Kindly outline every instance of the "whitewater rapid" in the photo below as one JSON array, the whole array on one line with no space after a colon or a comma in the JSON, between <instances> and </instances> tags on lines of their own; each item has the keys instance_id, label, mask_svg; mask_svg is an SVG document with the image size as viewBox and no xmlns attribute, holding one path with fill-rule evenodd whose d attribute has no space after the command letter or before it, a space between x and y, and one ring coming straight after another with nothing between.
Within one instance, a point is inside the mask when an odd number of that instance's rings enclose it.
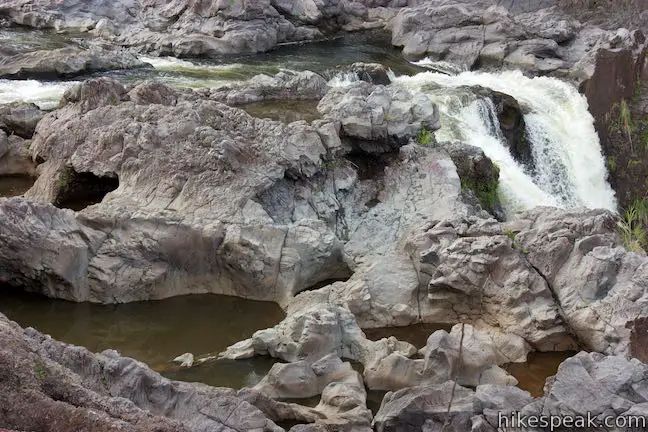
<instances>
[{"instance_id":1,"label":"whitewater rapid","mask_svg":"<svg viewBox=\"0 0 648 432\"><path fill-rule=\"evenodd\" d=\"M34 103L42 109L51 109L55 108L66 90L78 82L74 81L64 82L42 82L34 80L10 80L0 79L0 104L4 104L21 101Z\"/></svg>"},{"instance_id":2,"label":"whitewater rapid","mask_svg":"<svg viewBox=\"0 0 648 432\"><path fill-rule=\"evenodd\" d=\"M587 101L574 86L554 78L542 77L528 78L518 71L506 71L501 73L464 72L454 75L431 72L423 72L413 76L392 77L393 84L403 86L413 91L424 92L437 103L441 112L441 129L436 132L437 142L459 140L483 149L484 153L496 163L500 170L499 193L508 214L541 205L571 208L579 207L617 209L615 193L607 181L607 172L598 136L594 128L594 120L588 110ZM492 101L475 95L468 86L481 86L513 96L519 103L524 113L527 136L531 144L535 167L534 173L530 173L512 157L502 136Z\"/></svg>"}]
</instances>

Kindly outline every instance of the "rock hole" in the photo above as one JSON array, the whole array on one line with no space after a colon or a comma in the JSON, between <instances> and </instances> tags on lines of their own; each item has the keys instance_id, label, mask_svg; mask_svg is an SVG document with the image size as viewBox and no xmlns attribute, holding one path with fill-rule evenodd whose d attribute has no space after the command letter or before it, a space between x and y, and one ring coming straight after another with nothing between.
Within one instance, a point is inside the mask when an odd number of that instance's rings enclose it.
<instances>
[{"instance_id":1,"label":"rock hole","mask_svg":"<svg viewBox=\"0 0 648 432\"><path fill-rule=\"evenodd\" d=\"M347 282L350 277L350 275L346 277L332 278L326 279L316 283L308 287L301 291L301 292L306 291L311 291L320 289L332 284L336 282Z\"/></svg>"},{"instance_id":2,"label":"rock hole","mask_svg":"<svg viewBox=\"0 0 648 432\"><path fill-rule=\"evenodd\" d=\"M357 171L359 180L370 180L377 179L383 176L385 167L391 163L397 155L391 153L373 154L355 152L347 155L346 158Z\"/></svg>"},{"instance_id":3,"label":"rock hole","mask_svg":"<svg viewBox=\"0 0 648 432\"><path fill-rule=\"evenodd\" d=\"M116 175L98 176L89 172L83 172L79 173L70 167L66 167L59 177L59 190L54 204L60 208L65 208L79 211L91 205L96 204L102 201L106 194L117 189L119 185L119 181Z\"/></svg>"}]
</instances>

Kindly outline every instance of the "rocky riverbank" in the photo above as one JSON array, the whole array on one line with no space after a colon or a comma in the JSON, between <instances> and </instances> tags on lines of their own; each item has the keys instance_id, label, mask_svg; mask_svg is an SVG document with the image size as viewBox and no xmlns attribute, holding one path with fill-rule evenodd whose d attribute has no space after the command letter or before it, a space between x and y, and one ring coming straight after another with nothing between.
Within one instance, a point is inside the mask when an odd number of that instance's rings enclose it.
<instances>
[{"instance_id":1,"label":"rocky riverbank","mask_svg":"<svg viewBox=\"0 0 648 432\"><path fill-rule=\"evenodd\" d=\"M185 366L264 355L280 360L260 382L238 391L167 380L140 363L111 351L94 354L21 327L0 315L0 427L20 430L319 431L497 431L498 413L520 411L528 415L648 416L646 334L648 315L648 257L626 250L615 213L601 209L538 207L507 216L497 191L502 170L480 149L461 142L439 142L435 137L445 114L429 94L394 84L381 64L354 64L345 70L358 78L339 84L311 71L287 71L209 88L177 88L150 80L130 86L103 75L69 86L57 108L48 112L28 103L0 106L0 176L33 176L36 182L22 197L0 198L0 281L29 292L77 302L122 303L201 293L216 293L278 303L288 314L282 322L212 355L180 357ZM641 30L600 28L532 2L509 5L462 1L186 1L56 1L9 0L0 5L2 23L81 36L74 47L0 49L0 78L60 78L148 66L138 54L207 57L264 52L286 43L310 41L368 28L389 33L404 55L437 69L451 62L455 68L522 69L527 74L561 77L582 89L605 145L606 114L632 89L644 70L646 42ZM495 131L527 173L537 169L524 126L525 107L503 93L473 86L469 90L493 106ZM535 398L519 388L503 366L524 360L532 352L582 351L562 364L556 376L547 380L543 396ZM287 123L248 115L245 104L310 100L320 118ZM442 324L452 328L433 332L422 347L392 337L370 341L361 330L421 324ZM367 408L367 391L388 391L376 415ZM319 404L311 408L304 400L319 396Z\"/></svg>"}]
</instances>

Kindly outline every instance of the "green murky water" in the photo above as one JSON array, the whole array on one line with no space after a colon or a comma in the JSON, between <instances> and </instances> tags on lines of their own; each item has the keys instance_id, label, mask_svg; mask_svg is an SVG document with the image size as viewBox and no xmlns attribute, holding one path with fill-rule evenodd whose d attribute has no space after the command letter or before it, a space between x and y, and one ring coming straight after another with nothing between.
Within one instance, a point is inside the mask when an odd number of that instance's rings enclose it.
<instances>
[{"instance_id":1,"label":"green murky water","mask_svg":"<svg viewBox=\"0 0 648 432\"><path fill-rule=\"evenodd\" d=\"M250 336L257 330L273 326L284 318L283 311L274 303L254 301L219 295L201 295L185 296L151 302L140 302L116 305L100 305L85 303L74 303L25 294L2 288L0 292L0 311L24 327L31 326L61 341L85 347L96 353L106 349L116 349L123 355L142 361L169 378L204 382L211 385L238 388L253 383L265 375L275 360L267 358L257 358L245 361L220 361L188 369L181 369L169 361L186 351L197 355L220 352L230 345Z\"/></svg>"}]
</instances>

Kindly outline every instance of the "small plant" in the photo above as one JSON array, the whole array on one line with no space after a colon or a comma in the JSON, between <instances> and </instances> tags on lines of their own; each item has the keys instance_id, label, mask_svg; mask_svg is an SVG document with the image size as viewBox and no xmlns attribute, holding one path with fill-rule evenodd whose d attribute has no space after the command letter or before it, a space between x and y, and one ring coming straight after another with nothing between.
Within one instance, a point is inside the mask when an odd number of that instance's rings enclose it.
<instances>
[{"instance_id":1,"label":"small plant","mask_svg":"<svg viewBox=\"0 0 648 432\"><path fill-rule=\"evenodd\" d=\"M647 238L645 229L648 224L648 200L642 199L633 201L633 202L624 213L622 220L617 223L619 233L625 246L629 251L639 253L644 253L647 246Z\"/></svg>"},{"instance_id":2,"label":"small plant","mask_svg":"<svg viewBox=\"0 0 648 432\"><path fill-rule=\"evenodd\" d=\"M64 168L61 172L59 178L59 186L61 191L63 191L67 189L70 185L73 179L74 173L73 169L70 167L64 167Z\"/></svg>"},{"instance_id":3,"label":"small plant","mask_svg":"<svg viewBox=\"0 0 648 432\"><path fill-rule=\"evenodd\" d=\"M629 106L626 100L622 99L619 106L619 125L626 135L630 144L631 150L634 153L634 146L632 138L632 135L636 128L633 120L631 111Z\"/></svg>"},{"instance_id":4,"label":"small plant","mask_svg":"<svg viewBox=\"0 0 648 432\"><path fill-rule=\"evenodd\" d=\"M615 156L608 156L606 162L607 168L609 173L612 174L616 173L617 165L617 161Z\"/></svg>"},{"instance_id":5,"label":"small plant","mask_svg":"<svg viewBox=\"0 0 648 432\"><path fill-rule=\"evenodd\" d=\"M45 380L46 376L46 372L44 367L41 363L37 364L35 372L36 372L36 376L42 381Z\"/></svg>"},{"instance_id":6,"label":"small plant","mask_svg":"<svg viewBox=\"0 0 648 432\"><path fill-rule=\"evenodd\" d=\"M516 238L517 233L510 229L504 229L503 232L511 241L515 241L515 236Z\"/></svg>"},{"instance_id":7,"label":"small plant","mask_svg":"<svg viewBox=\"0 0 648 432\"><path fill-rule=\"evenodd\" d=\"M641 160L633 159L632 159L628 161L626 166L628 170L631 170L635 168L636 167L640 167L642 163Z\"/></svg>"},{"instance_id":8,"label":"small plant","mask_svg":"<svg viewBox=\"0 0 648 432\"><path fill-rule=\"evenodd\" d=\"M648 151L648 121L645 120L641 122L641 127L642 131L640 137L641 146L642 146L644 150Z\"/></svg>"},{"instance_id":9,"label":"small plant","mask_svg":"<svg viewBox=\"0 0 648 432\"><path fill-rule=\"evenodd\" d=\"M433 132L429 131L427 128L423 127L419 132L417 139L418 143L423 146L427 146L433 143L434 137Z\"/></svg>"}]
</instances>

